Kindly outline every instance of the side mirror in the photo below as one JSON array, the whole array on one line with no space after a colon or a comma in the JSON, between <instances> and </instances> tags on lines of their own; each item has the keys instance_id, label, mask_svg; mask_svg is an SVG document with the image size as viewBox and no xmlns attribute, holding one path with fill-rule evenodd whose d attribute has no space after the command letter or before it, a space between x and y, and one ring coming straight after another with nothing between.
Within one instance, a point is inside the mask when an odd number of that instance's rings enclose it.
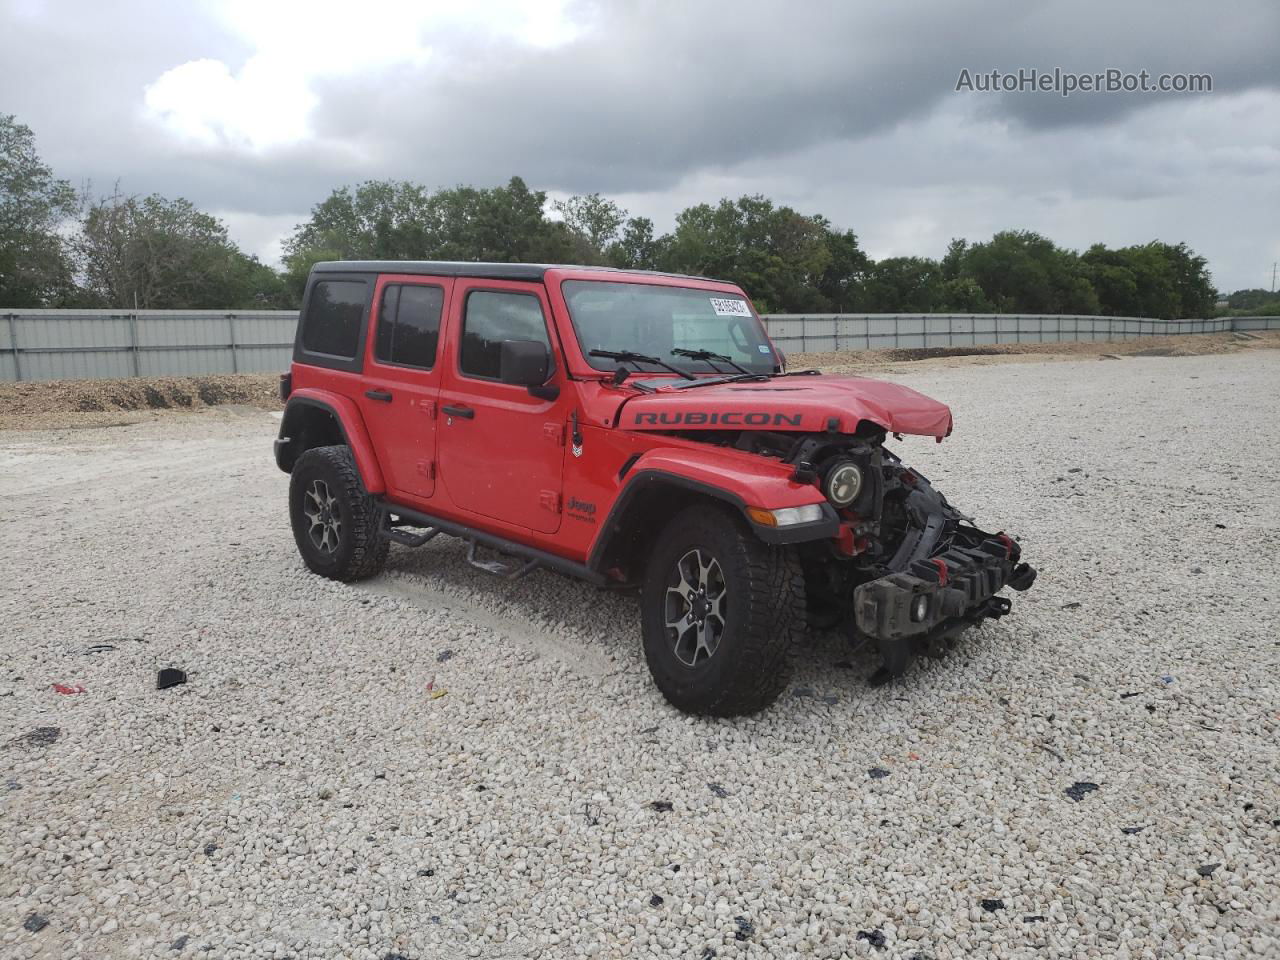
<instances>
[{"instance_id":1,"label":"side mirror","mask_svg":"<svg viewBox=\"0 0 1280 960\"><path fill-rule=\"evenodd\" d=\"M503 340L500 349L500 381L506 384L529 387L541 387L550 377L550 355L547 345L538 341L518 340Z\"/></svg>"}]
</instances>

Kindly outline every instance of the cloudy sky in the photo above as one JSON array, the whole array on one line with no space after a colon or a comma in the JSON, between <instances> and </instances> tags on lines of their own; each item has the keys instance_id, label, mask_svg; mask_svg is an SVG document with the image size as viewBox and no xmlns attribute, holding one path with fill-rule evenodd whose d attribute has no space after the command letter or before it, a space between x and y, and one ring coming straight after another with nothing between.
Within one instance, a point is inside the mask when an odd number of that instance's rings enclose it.
<instances>
[{"instance_id":1,"label":"cloudy sky","mask_svg":"<svg viewBox=\"0 0 1280 960\"><path fill-rule=\"evenodd\" d=\"M498 184L515 174L555 195L600 191L667 229L675 212L693 202L758 192L853 229L871 255L941 255L951 237L983 239L1000 228L1033 228L1068 246L1183 240L1209 259L1219 289L1268 286L1280 249L1280 4L1273 0L1147 0L831 2L812 0L668 0L433 3L429 0L0 0L0 109L32 127L45 160L78 186L185 197L223 218L244 248L275 261L280 239L335 187L369 178L406 178L432 186ZM1212 93L1156 94L955 91L959 75L1020 69L1210 74Z\"/></svg>"}]
</instances>

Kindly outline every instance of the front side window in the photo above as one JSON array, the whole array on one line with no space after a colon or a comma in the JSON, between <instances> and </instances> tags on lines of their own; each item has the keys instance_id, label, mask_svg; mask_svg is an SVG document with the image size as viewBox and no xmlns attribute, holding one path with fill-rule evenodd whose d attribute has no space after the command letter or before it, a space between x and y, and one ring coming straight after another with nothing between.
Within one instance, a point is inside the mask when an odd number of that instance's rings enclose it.
<instances>
[{"instance_id":1,"label":"front side window","mask_svg":"<svg viewBox=\"0 0 1280 960\"><path fill-rule=\"evenodd\" d=\"M466 376L496 380L500 378L500 355L502 342L506 340L523 340L541 342L551 349L540 301L535 295L501 291L473 291L467 296L458 369Z\"/></svg>"},{"instance_id":2,"label":"front side window","mask_svg":"<svg viewBox=\"0 0 1280 960\"><path fill-rule=\"evenodd\" d=\"M367 286L363 281L349 280L323 280L315 283L311 290L302 336L303 349L307 352L354 360L359 351L361 329L366 300Z\"/></svg>"},{"instance_id":3,"label":"front side window","mask_svg":"<svg viewBox=\"0 0 1280 960\"><path fill-rule=\"evenodd\" d=\"M594 369L614 370L618 365L617 361L589 356L592 350L628 351L657 357L675 366L696 373L737 372L722 361L697 361L674 351L707 351L730 358L736 364L752 372L772 373L778 362L759 321L744 298L736 294L652 284L573 280L563 282L562 289L582 352Z\"/></svg>"},{"instance_id":4,"label":"front side window","mask_svg":"<svg viewBox=\"0 0 1280 960\"><path fill-rule=\"evenodd\" d=\"M437 286L413 284L409 285L389 285L384 287L375 339L375 357L380 362L429 369L434 365L437 348L444 295L443 289Z\"/></svg>"}]
</instances>

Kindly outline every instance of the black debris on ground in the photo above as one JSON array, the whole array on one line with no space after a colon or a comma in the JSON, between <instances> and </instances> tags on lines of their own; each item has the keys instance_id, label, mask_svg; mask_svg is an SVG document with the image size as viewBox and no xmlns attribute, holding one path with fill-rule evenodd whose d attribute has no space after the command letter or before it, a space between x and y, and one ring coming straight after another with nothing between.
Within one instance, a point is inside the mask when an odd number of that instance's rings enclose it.
<instances>
[{"instance_id":1,"label":"black debris on ground","mask_svg":"<svg viewBox=\"0 0 1280 960\"><path fill-rule=\"evenodd\" d=\"M650 898L649 903L651 907L661 907L665 901L663 897L658 894L653 894Z\"/></svg>"},{"instance_id":2,"label":"black debris on ground","mask_svg":"<svg viewBox=\"0 0 1280 960\"><path fill-rule=\"evenodd\" d=\"M215 842L210 842L205 845L203 849L206 856L212 856L219 848Z\"/></svg>"},{"instance_id":3,"label":"black debris on ground","mask_svg":"<svg viewBox=\"0 0 1280 960\"><path fill-rule=\"evenodd\" d=\"M873 948L882 949L886 946L886 938L884 933L880 929L870 931L860 930L856 936L856 940L866 940Z\"/></svg>"},{"instance_id":4,"label":"black debris on ground","mask_svg":"<svg viewBox=\"0 0 1280 960\"><path fill-rule=\"evenodd\" d=\"M1141 695L1139 692L1125 692L1120 695L1120 699L1126 699L1134 697Z\"/></svg>"},{"instance_id":5,"label":"black debris on ground","mask_svg":"<svg viewBox=\"0 0 1280 960\"><path fill-rule=\"evenodd\" d=\"M666 800L655 800L650 803L650 807L657 812L672 812L673 806L671 802Z\"/></svg>"},{"instance_id":6,"label":"black debris on ground","mask_svg":"<svg viewBox=\"0 0 1280 960\"><path fill-rule=\"evenodd\" d=\"M1121 833L1128 835L1135 835L1141 832L1145 829L1145 826L1130 826L1126 827L1121 827Z\"/></svg>"},{"instance_id":7,"label":"black debris on ground","mask_svg":"<svg viewBox=\"0 0 1280 960\"><path fill-rule=\"evenodd\" d=\"M417 877L431 877L435 875L434 869L430 868L422 868L417 870Z\"/></svg>"},{"instance_id":8,"label":"black debris on ground","mask_svg":"<svg viewBox=\"0 0 1280 960\"><path fill-rule=\"evenodd\" d=\"M57 741L61 734L61 728L56 726L41 726L8 741L8 746L23 748L32 748L47 747Z\"/></svg>"},{"instance_id":9,"label":"black debris on ground","mask_svg":"<svg viewBox=\"0 0 1280 960\"><path fill-rule=\"evenodd\" d=\"M1005 902L1001 899L984 899L980 901L981 907L987 912L992 913L1005 908Z\"/></svg>"},{"instance_id":10,"label":"black debris on ground","mask_svg":"<svg viewBox=\"0 0 1280 960\"><path fill-rule=\"evenodd\" d=\"M755 934L755 927L753 922L744 916L735 916L734 921L736 928L734 936L737 941L745 941Z\"/></svg>"},{"instance_id":11,"label":"black debris on ground","mask_svg":"<svg viewBox=\"0 0 1280 960\"><path fill-rule=\"evenodd\" d=\"M812 698L816 696L816 692L813 687L803 686L795 689L791 695L795 698Z\"/></svg>"},{"instance_id":12,"label":"black debris on ground","mask_svg":"<svg viewBox=\"0 0 1280 960\"><path fill-rule=\"evenodd\" d=\"M712 960L718 955L715 949L711 947L706 947L698 960Z\"/></svg>"},{"instance_id":13,"label":"black debris on ground","mask_svg":"<svg viewBox=\"0 0 1280 960\"><path fill-rule=\"evenodd\" d=\"M588 827L593 827L599 824L602 811L599 807L590 802L584 802L581 813Z\"/></svg>"},{"instance_id":14,"label":"black debris on ground","mask_svg":"<svg viewBox=\"0 0 1280 960\"><path fill-rule=\"evenodd\" d=\"M1144 707L1150 714L1156 712L1156 707L1152 704L1148 704Z\"/></svg>"},{"instance_id":15,"label":"black debris on ground","mask_svg":"<svg viewBox=\"0 0 1280 960\"><path fill-rule=\"evenodd\" d=\"M1246 812L1250 811L1254 808L1254 804L1250 802L1243 803L1243 810Z\"/></svg>"},{"instance_id":16,"label":"black debris on ground","mask_svg":"<svg viewBox=\"0 0 1280 960\"><path fill-rule=\"evenodd\" d=\"M887 777L891 774L888 769L880 767L874 767L868 769L867 773L871 779L882 779Z\"/></svg>"},{"instance_id":17,"label":"black debris on ground","mask_svg":"<svg viewBox=\"0 0 1280 960\"><path fill-rule=\"evenodd\" d=\"M676 873L680 872L681 868L680 864L676 863L671 865L670 868L672 872Z\"/></svg>"},{"instance_id":18,"label":"black debris on ground","mask_svg":"<svg viewBox=\"0 0 1280 960\"><path fill-rule=\"evenodd\" d=\"M437 656L437 661L442 663L447 661L455 655L453 649L444 649Z\"/></svg>"},{"instance_id":19,"label":"black debris on ground","mask_svg":"<svg viewBox=\"0 0 1280 960\"><path fill-rule=\"evenodd\" d=\"M85 655L89 655L114 651L118 648L114 645L109 643L94 644L86 648Z\"/></svg>"},{"instance_id":20,"label":"black debris on ground","mask_svg":"<svg viewBox=\"0 0 1280 960\"><path fill-rule=\"evenodd\" d=\"M1062 605L1061 608L1063 610L1068 610L1080 608L1082 606L1082 602L1078 601L1073 601Z\"/></svg>"},{"instance_id":21,"label":"black debris on ground","mask_svg":"<svg viewBox=\"0 0 1280 960\"><path fill-rule=\"evenodd\" d=\"M411 960L406 955L395 952L389 952L384 955L383 960Z\"/></svg>"},{"instance_id":22,"label":"black debris on ground","mask_svg":"<svg viewBox=\"0 0 1280 960\"><path fill-rule=\"evenodd\" d=\"M1221 523L1215 523L1214 525L1216 529L1227 529L1226 525Z\"/></svg>"},{"instance_id":23,"label":"black debris on ground","mask_svg":"<svg viewBox=\"0 0 1280 960\"><path fill-rule=\"evenodd\" d=\"M181 952L187 945L190 939L189 935L184 934L176 939L171 945L171 950L177 952Z\"/></svg>"},{"instance_id":24,"label":"black debris on ground","mask_svg":"<svg viewBox=\"0 0 1280 960\"><path fill-rule=\"evenodd\" d=\"M1037 922L1047 922L1048 920L1047 916L1043 915L1028 915L1023 918L1024 922L1030 923Z\"/></svg>"},{"instance_id":25,"label":"black debris on ground","mask_svg":"<svg viewBox=\"0 0 1280 960\"><path fill-rule=\"evenodd\" d=\"M347 875L356 873L356 867L352 866L344 867L343 873Z\"/></svg>"},{"instance_id":26,"label":"black debris on ground","mask_svg":"<svg viewBox=\"0 0 1280 960\"><path fill-rule=\"evenodd\" d=\"M1064 791L1067 797L1076 802L1082 801L1085 795L1091 792L1097 791L1099 788L1098 784L1090 782L1076 782Z\"/></svg>"},{"instance_id":27,"label":"black debris on ground","mask_svg":"<svg viewBox=\"0 0 1280 960\"><path fill-rule=\"evenodd\" d=\"M23 928L30 932L38 932L48 925L49 921L42 915L33 912L23 921Z\"/></svg>"},{"instance_id":28,"label":"black debris on ground","mask_svg":"<svg viewBox=\"0 0 1280 960\"><path fill-rule=\"evenodd\" d=\"M187 676L185 672L176 668L163 668L157 672L156 689L162 690L187 683Z\"/></svg>"},{"instance_id":29,"label":"black debris on ground","mask_svg":"<svg viewBox=\"0 0 1280 960\"><path fill-rule=\"evenodd\" d=\"M1221 865L1221 863L1216 862L1212 863L1204 864L1197 868L1197 873L1202 877L1210 877Z\"/></svg>"},{"instance_id":30,"label":"black debris on ground","mask_svg":"<svg viewBox=\"0 0 1280 960\"><path fill-rule=\"evenodd\" d=\"M726 798L730 796L730 793L721 784L712 782L707 784L712 794L718 798Z\"/></svg>"}]
</instances>

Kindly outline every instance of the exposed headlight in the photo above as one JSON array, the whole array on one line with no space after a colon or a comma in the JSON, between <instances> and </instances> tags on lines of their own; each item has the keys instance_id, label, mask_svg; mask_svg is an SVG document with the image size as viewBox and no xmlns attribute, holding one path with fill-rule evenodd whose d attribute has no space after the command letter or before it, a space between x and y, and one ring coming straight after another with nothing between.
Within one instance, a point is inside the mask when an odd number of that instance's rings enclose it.
<instances>
[{"instance_id":1,"label":"exposed headlight","mask_svg":"<svg viewBox=\"0 0 1280 960\"><path fill-rule=\"evenodd\" d=\"M855 501L860 493L863 482L862 472L859 466L849 461L835 466L828 472L823 484L823 491L831 503L838 507L847 507Z\"/></svg>"},{"instance_id":2,"label":"exposed headlight","mask_svg":"<svg viewBox=\"0 0 1280 960\"><path fill-rule=\"evenodd\" d=\"M822 504L815 503L802 506L782 508L772 510L754 507L748 508L747 513L756 523L766 526L775 527L781 527L820 521L823 517Z\"/></svg>"}]
</instances>

